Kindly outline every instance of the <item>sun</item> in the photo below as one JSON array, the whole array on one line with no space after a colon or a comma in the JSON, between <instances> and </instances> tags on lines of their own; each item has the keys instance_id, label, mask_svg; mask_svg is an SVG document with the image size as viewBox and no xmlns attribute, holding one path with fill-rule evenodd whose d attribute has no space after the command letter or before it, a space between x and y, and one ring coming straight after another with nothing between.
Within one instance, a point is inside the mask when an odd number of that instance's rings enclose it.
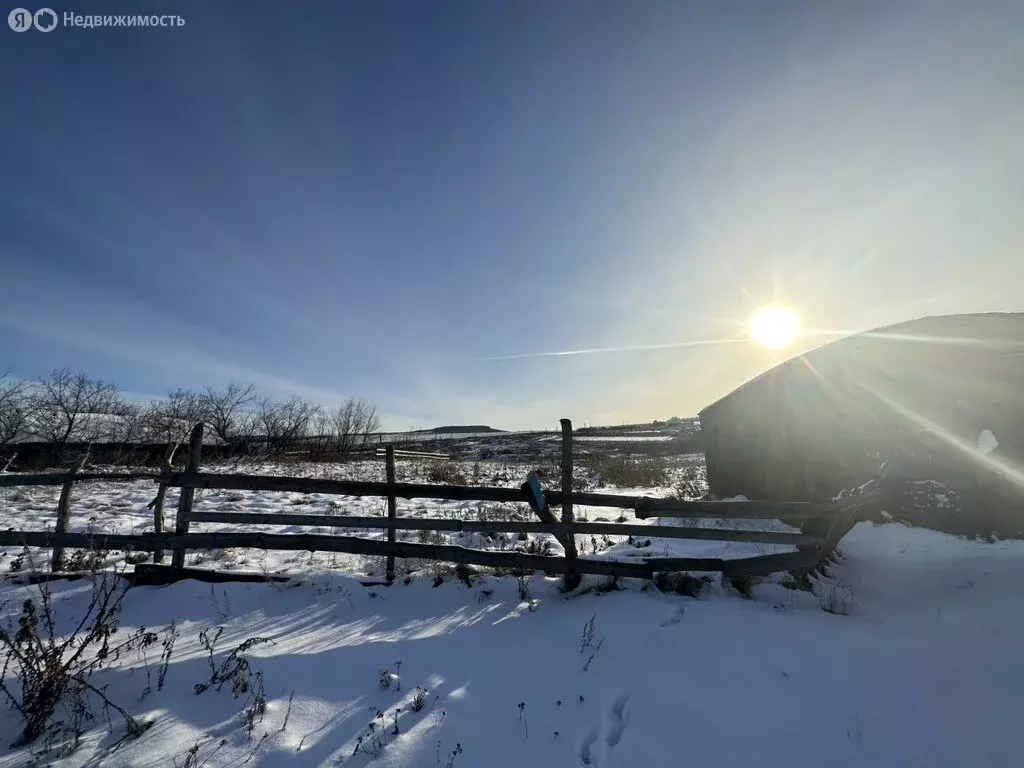
<instances>
[{"instance_id":1,"label":"sun","mask_svg":"<svg viewBox=\"0 0 1024 768\"><path fill-rule=\"evenodd\" d=\"M748 333L755 342L763 346L772 347L783 347L788 345L796 339L800 326L800 317L794 309L782 305L774 304L761 307L751 318L748 323Z\"/></svg>"}]
</instances>

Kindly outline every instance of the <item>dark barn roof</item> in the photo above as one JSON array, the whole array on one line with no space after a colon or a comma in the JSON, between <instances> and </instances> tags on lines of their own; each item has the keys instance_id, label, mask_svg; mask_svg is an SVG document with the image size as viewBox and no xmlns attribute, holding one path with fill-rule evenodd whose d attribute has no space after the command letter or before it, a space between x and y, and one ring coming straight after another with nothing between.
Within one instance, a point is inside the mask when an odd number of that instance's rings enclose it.
<instances>
[{"instance_id":1,"label":"dark barn roof","mask_svg":"<svg viewBox=\"0 0 1024 768\"><path fill-rule=\"evenodd\" d=\"M929 317L851 335L795 357L760 375L699 412L710 490L719 495L786 499L823 498L870 478L884 458L909 455L939 457L951 462L962 447L975 444L982 429L994 431L1002 455L1024 460L1024 313L988 313Z\"/></svg>"},{"instance_id":2,"label":"dark barn roof","mask_svg":"<svg viewBox=\"0 0 1024 768\"><path fill-rule=\"evenodd\" d=\"M960 315L931 316L853 334L794 357L747 382L700 411L701 423L721 406L736 398L746 396L797 369L816 371L822 376L853 375L859 373L870 378L900 378L900 374L917 373L910 379L931 378L936 385L949 390L958 389L968 392L976 387L978 377L991 369L1024 370L1024 313L980 313ZM982 370L963 369L963 361L976 362ZM1004 393L1024 399L1018 389L1018 394Z\"/></svg>"}]
</instances>

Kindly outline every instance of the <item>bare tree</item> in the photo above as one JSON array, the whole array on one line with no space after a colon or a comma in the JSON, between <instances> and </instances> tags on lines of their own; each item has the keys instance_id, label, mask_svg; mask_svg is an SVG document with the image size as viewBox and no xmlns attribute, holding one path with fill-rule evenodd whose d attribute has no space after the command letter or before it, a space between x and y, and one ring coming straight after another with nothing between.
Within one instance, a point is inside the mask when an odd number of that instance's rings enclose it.
<instances>
[{"instance_id":1,"label":"bare tree","mask_svg":"<svg viewBox=\"0 0 1024 768\"><path fill-rule=\"evenodd\" d=\"M0 447L4 447L16 441L27 433L33 411L32 406L30 386L27 382L12 379L6 375L0 375Z\"/></svg>"},{"instance_id":2,"label":"bare tree","mask_svg":"<svg viewBox=\"0 0 1024 768\"><path fill-rule=\"evenodd\" d=\"M255 388L252 384L245 385L230 383L224 390L218 390L208 387L198 395L199 412L218 438L226 444L231 444L244 437L247 425L246 413L256 399Z\"/></svg>"},{"instance_id":3,"label":"bare tree","mask_svg":"<svg viewBox=\"0 0 1024 768\"><path fill-rule=\"evenodd\" d=\"M111 412L112 418L108 420L105 437L111 442L128 444L145 442L147 435L146 407L139 403L122 401L115 404Z\"/></svg>"},{"instance_id":4,"label":"bare tree","mask_svg":"<svg viewBox=\"0 0 1024 768\"><path fill-rule=\"evenodd\" d=\"M33 429L37 435L51 443L54 447L57 459L61 456L67 444L73 442L94 440L103 435L104 424L119 403L119 393L116 385L93 378L82 372L76 373L67 368L53 370L49 376L39 379L34 395Z\"/></svg>"},{"instance_id":5,"label":"bare tree","mask_svg":"<svg viewBox=\"0 0 1024 768\"><path fill-rule=\"evenodd\" d=\"M320 411L320 407L296 397L292 397L289 401L276 401L265 397L260 403L255 415L258 421L260 433L266 438L269 448L278 454L309 434L310 428Z\"/></svg>"},{"instance_id":6,"label":"bare tree","mask_svg":"<svg viewBox=\"0 0 1024 768\"><path fill-rule=\"evenodd\" d=\"M380 422L375 407L367 400L360 398L349 398L332 412L331 431L335 449L341 459L346 459L353 450L362 446L366 441L368 434L380 431Z\"/></svg>"},{"instance_id":7,"label":"bare tree","mask_svg":"<svg viewBox=\"0 0 1024 768\"><path fill-rule=\"evenodd\" d=\"M198 394L187 390L178 389L173 391L165 398L152 402L147 409L145 419L148 437L156 442L174 445L185 441L193 425L202 418Z\"/></svg>"}]
</instances>

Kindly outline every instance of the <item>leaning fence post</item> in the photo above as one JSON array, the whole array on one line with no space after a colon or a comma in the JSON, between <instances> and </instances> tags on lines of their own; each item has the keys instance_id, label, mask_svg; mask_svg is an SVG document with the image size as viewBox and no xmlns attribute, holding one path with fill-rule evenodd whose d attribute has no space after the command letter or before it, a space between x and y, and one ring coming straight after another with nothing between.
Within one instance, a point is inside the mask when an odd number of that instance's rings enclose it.
<instances>
[{"instance_id":1,"label":"leaning fence post","mask_svg":"<svg viewBox=\"0 0 1024 768\"><path fill-rule=\"evenodd\" d=\"M191 487L181 487L179 502L176 518L176 535L181 536L187 535L190 521L195 489ZM197 422L191 431L186 467L186 473L194 473L199 471L200 465L204 425L203 422ZM178 546L173 549L172 562L172 567L183 569L185 562L186 547Z\"/></svg>"},{"instance_id":2,"label":"leaning fence post","mask_svg":"<svg viewBox=\"0 0 1024 768\"><path fill-rule=\"evenodd\" d=\"M396 533L395 522L397 518L397 500L393 487L396 482L395 453L393 444L387 444L385 456L386 466L386 481L389 486L387 500L388 526L386 530L388 543L396 543ZM386 579L390 585L395 579L395 557L390 553L387 557L386 570Z\"/></svg>"},{"instance_id":3,"label":"leaning fence post","mask_svg":"<svg viewBox=\"0 0 1024 768\"><path fill-rule=\"evenodd\" d=\"M157 495L148 506L154 511L154 531L158 536L164 532L164 505L167 488L166 483L159 483ZM171 441L168 446L164 459L164 471L168 473L172 471L173 456L177 448L177 442ZM153 554L154 563L164 563L164 552L162 548L156 548Z\"/></svg>"},{"instance_id":4,"label":"leaning fence post","mask_svg":"<svg viewBox=\"0 0 1024 768\"><path fill-rule=\"evenodd\" d=\"M70 522L70 505L75 475L81 471L88 457L87 451L80 458L72 467L62 487L57 509L57 516L55 533L66 533ZM55 546L52 551L51 572L60 572L64 566L64 546Z\"/></svg>"},{"instance_id":5,"label":"leaning fence post","mask_svg":"<svg viewBox=\"0 0 1024 768\"><path fill-rule=\"evenodd\" d=\"M573 436L571 420L563 417L560 421L562 433L562 451L561 474L562 496L562 523L571 526L574 521L572 495L573 473ZM574 534L570 531L566 536L565 545L565 557L571 564L577 557ZM572 569L565 574L565 588L574 589L580 583L580 575Z\"/></svg>"}]
</instances>

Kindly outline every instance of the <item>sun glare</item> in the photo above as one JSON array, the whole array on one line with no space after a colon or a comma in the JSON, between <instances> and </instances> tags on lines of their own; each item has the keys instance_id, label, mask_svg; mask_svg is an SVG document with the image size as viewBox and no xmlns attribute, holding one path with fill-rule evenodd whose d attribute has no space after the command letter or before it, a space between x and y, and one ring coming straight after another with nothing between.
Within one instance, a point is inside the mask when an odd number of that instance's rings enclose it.
<instances>
[{"instance_id":1,"label":"sun glare","mask_svg":"<svg viewBox=\"0 0 1024 768\"><path fill-rule=\"evenodd\" d=\"M748 324L748 333L755 342L761 345L771 347L783 347L788 345L796 339L799 330L800 322L798 314L791 308L780 305L769 305L760 308L752 317Z\"/></svg>"}]
</instances>

